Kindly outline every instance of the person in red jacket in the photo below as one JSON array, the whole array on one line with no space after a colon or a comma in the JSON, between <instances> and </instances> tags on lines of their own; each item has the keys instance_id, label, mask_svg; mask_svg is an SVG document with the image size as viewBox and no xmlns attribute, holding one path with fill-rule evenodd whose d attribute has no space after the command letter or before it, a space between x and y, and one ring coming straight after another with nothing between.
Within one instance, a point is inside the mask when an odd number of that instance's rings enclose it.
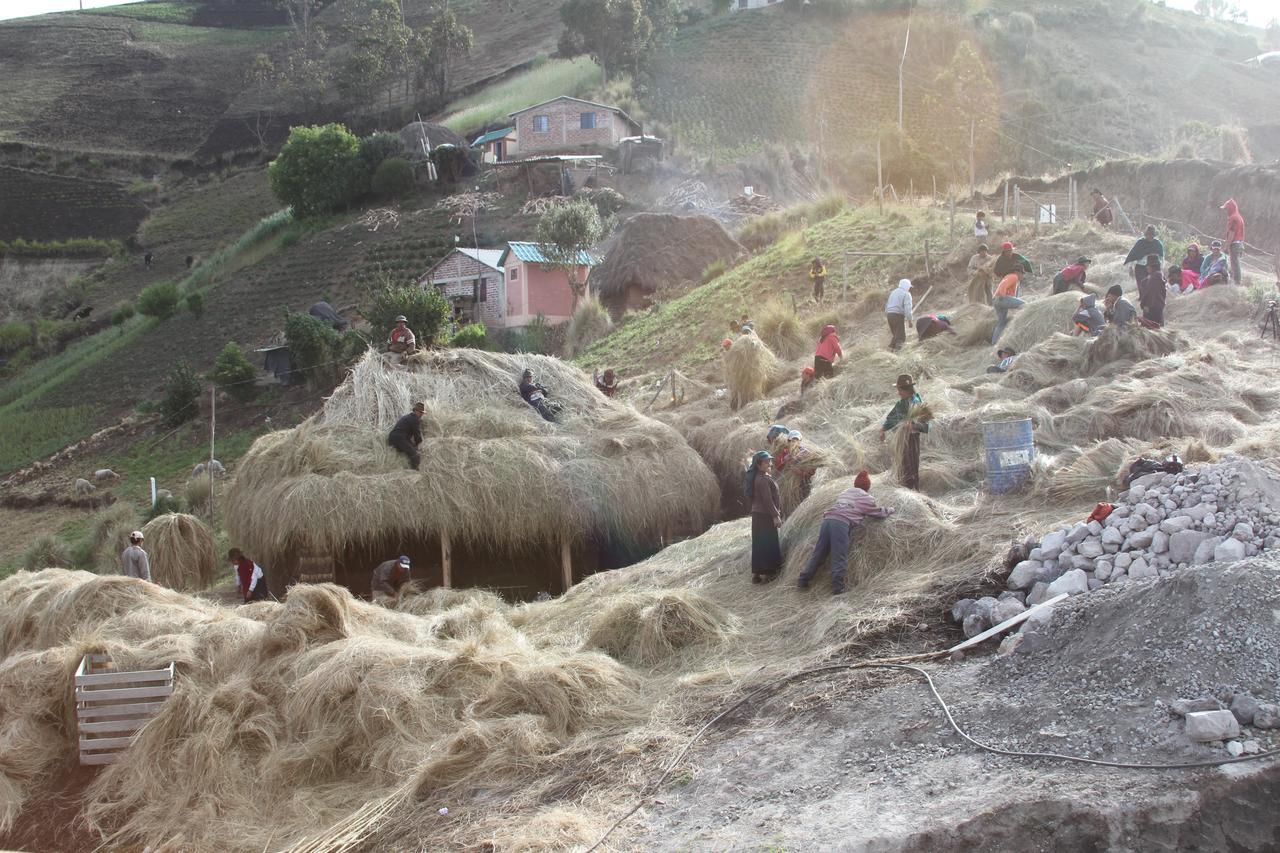
<instances>
[{"instance_id":1,"label":"person in red jacket","mask_svg":"<svg viewBox=\"0 0 1280 853\"><path fill-rule=\"evenodd\" d=\"M253 561L247 558L239 548L231 548L228 553L228 557L236 573L237 589L245 603L266 599L268 595L267 585L262 569Z\"/></svg>"},{"instance_id":2,"label":"person in red jacket","mask_svg":"<svg viewBox=\"0 0 1280 853\"><path fill-rule=\"evenodd\" d=\"M834 361L844 356L837 333L834 325L829 324L823 327L815 352L813 368L814 380L834 377Z\"/></svg>"},{"instance_id":3,"label":"person in red jacket","mask_svg":"<svg viewBox=\"0 0 1280 853\"><path fill-rule=\"evenodd\" d=\"M1226 242L1230 261L1231 279L1237 284L1241 284L1241 260L1245 236L1245 222L1234 199L1228 199L1221 207L1228 215Z\"/></svg>"}]
</instances>

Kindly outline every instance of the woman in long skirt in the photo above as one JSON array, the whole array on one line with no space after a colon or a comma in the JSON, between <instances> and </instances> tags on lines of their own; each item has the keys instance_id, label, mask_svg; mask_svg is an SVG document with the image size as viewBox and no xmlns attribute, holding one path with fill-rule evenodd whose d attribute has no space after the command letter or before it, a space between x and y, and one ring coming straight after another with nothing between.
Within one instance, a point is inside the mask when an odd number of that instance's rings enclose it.
<instances>
[{"instance_id":1,"label":"woman in long skirt","mask_svg":"<svg viewBox=\"0 0 1280 853\"><path fill-rule=\"evenodd\" d=\"M781 505L778 485L771 475L772 457L768 451L758 451L753 455L750 466L745 475L745 494L751 501L752 537L752 583L763 583L775 579L782 567L782 557L777 529L781 526Z\"/></svg>"}]
</instances>

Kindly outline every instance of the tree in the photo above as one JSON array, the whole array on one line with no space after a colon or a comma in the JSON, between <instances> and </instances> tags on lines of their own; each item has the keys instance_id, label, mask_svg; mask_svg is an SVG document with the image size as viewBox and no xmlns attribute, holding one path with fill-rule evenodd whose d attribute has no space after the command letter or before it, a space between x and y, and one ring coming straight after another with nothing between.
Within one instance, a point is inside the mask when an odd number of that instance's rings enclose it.
<instances>
[{"instance_id":1,"label":"tree","mask_svg":"<svg viewBox=\"0 0 1280 853\"><path fill-rule=\"evenodd\" d=\"M568 57L587 54L601 66L603 82L619 71L638 73L653 54L669 42L675 31L679 8L675 0L569 0L559 10L566 29L561 34L558 48L561 55Z\"/></svg>"},{"instance_id":2,"label":"tree","mask_svg":"<svg viewBox=\"0 0 1280 853\"><path fill-rule=\"evenodd\" d=\"M273 192L283 202L292 206L296 215L306 217L332 211L351 203L367 190L368 174L359 158L359 140L341 124L333 123L316 127L296 127L291 129L289 137L276 159L268 166L268 179Z\"/></svg>"},{"instance_id":3,"label":"tree","mask_svg":"<svg viewBox=\"0 0 1280 853\"><path fill-rule=\"evenodd\" d=\"M406 194L414 187L415 179L413 167L403 157L390 157L379 164L371 179L371 191L380 198L391 198Z\"/></svg>"},{"instance_id":4,"label":"tree","mask_svg":"<svg viewBox=\"0 0 1280 853\"><path fill-rule=\"evenodd\" d=\"M162 320L166 319L175 313L179 305L180 295L177 285L171 282L158 282L143 289L139 295L136 306L138 313Z\"/></svg>"},{"instance_id":5,"label":"tree","mask_svg":"<svg viewBox=\"0 0 1280 853\"><path fill-rule=\"evenodd\" d=\"M169 374L166 384L166 392L158 407L164 426L175 427L196 416L199 410L197 401L200 394L200 387L198 379L185 362L179 362Z\"/></svg>"},{"instance_id":6,"label":"tree","mask_svg":"<svg viewBox=\"0 0 1280 853\"><path fill-rule=\"evenodd\" d=\"M397 284L385 279L381 285L369 290L369 302L361 312L373 327L375 336L385 336L394 325L396 315L404 315L407 319L407 325L414 333L419 347L431 346L452 313L452 306L436 287L421 288L415 284Z\"/></svg>"},{"instance_id":7,"label":"tree","mask_svg":"<svg viewBox=\"0 0 1280 853\"><path fill-rule=\"evenodd\" d=\"M541 252L551 266L564 272L574 298L573 306L575 311L586 286L586 279L579 281L578 268L581 264L581 256L597 244L602 237L603 227L597 210L591 203L581 198L575 198L566 204L552 209L542 216L538 223L537 234Z\"/></svg>"},{"instance_id":8,"label":"tree","mask_svg":"<svg viewBox=\"0 0 1280 853\"><path fill-rule=\"evenodd\" d=\"M257 390L255 384L258 373L253 364L249 361L240 347L233 341L227 343L215 362L207 377L221 390L227 393L232 399L241 402L251 399Z\"/></svg>"},{"instance_id":9,"label":"tree","mask_svg":"<svg viewBox=\"0 0 1280 853\"><path fill-rule=\"evenodd\" d=\"M277 83L277 73L273 62L267 54L261 52L254 59L246 73L246 82L254 93L254 119L246 121L255 137L260 150L266 150L266 137L272 122L270 114L264 111L264 105L268 91Z\"/></svg>"},{"instance_id":10,"label":"tree","mask_svg":"<svg viewBox=\"0 0 1280 853\"><path fill-rule=\"evenodd\" d=\"M418 87L428 86L432 94L440 101L447 101L451 90L453 68L456 62L469 55L474 45L474 32L459 20L457 16L448 6L437 8L430 22L416 33L411 48L411 61L415 68L415 80Z\"/></svg>"},{"instance_id":11,"label":"tree","mask_svg":"<svg viewBox=\"0 0 1280 853\"><path fill-rule=\"evenodd\" d=\"M950 62L935 78L926 100L926 111L929 118L929 147L931 154L947 166L951 179L956 180L968 173L971 152L969 142L972 130L974 147L978 146L979 136L990 137L990 132L983 129L985 119L990 118L999 101L995 87L981 58L968 41L961 41Z\"/></svg>"},{"instance_id":12,"label":"tree","mask_svg":"<svg viewBox=\"0 0 1280 853\"><path fill-rule=\"evenodd\" d=\"M348 7L344 28L352 40L352 49L339 74L338 85L344 96L354 103L361 104L374 102L381 89L407 67L408 49L412 32L404 23L399 0L360 0Z\"/></svg>"}]
</instances>

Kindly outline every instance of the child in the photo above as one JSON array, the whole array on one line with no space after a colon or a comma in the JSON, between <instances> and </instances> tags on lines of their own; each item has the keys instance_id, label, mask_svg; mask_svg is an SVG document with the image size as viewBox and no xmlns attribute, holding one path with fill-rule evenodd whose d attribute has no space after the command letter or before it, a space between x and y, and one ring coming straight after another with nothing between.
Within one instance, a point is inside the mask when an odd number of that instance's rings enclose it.
<instances>
[{"instance_id":1,"label":"child","mask_svg":"<svg viewBox=\"0 0 1280 853\"><path fill-rule=\"evenodd\" d=\"M974 228L974 237L981 239L986 238L989 234L989 232L985 217L986 215L984 211L978 211L976 217Z\"/></svg>"}]
</instances>

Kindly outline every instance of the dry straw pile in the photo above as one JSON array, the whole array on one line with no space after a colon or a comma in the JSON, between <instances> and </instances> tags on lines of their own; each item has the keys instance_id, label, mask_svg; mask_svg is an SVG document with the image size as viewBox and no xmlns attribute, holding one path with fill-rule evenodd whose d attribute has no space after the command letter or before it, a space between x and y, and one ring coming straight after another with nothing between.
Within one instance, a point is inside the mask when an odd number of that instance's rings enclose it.
<instances>
[{"instance_id":1,"label":"dry straw pile","mask_svg":"<svg viewBox=\"0 0 1280 853\"><path fill-rule=\"evenodd\" d=\"M170 513L156 517L142 528L149 559L153 582L174 590L193 591L204 589L211 585L217 572L218 559L212 534L207 526L199 518L181 513Z\"/></svg>"},{"instance_id":2,"label":"dry straw pile","mask_svg":"<svg viewBox=\"0 0 1280 853\"><path fill-rule=\"evenodd\" d=\"M263 436L247 453L229 492L227 525L232 539L267 567L288 558L301 543L335 553L352 541L390 539L431 541L447 533L454 543L471 543L497 553L516 554L567 535L575 543L626 536L633 541L655 541L665 530L704 522L714 510L719 489L707 468L674 429L601 395L582 372L554 358L454 350L416 356L404 370L387 367L376 354L362 360L317 416L294 429ZM408 470L405 459L385 444L388 430L418 400L426 401L421 471ZM516 385L526 365L564 408L557 423L547 423L519 397Z\"/></svg>"},{"instance_id":3,"label":"dry straw pile","mask_svg":"<svg viewBox=\"0 0 1280 853\"><path fill-rule=\"evenodd\" d=\"M786 378L788 372L786 367L756 334L750 332L737 336L723 358L725 377L731 400L730 406L735 409L747 403L763 398Z\"/></svg>"}]
</instances>

